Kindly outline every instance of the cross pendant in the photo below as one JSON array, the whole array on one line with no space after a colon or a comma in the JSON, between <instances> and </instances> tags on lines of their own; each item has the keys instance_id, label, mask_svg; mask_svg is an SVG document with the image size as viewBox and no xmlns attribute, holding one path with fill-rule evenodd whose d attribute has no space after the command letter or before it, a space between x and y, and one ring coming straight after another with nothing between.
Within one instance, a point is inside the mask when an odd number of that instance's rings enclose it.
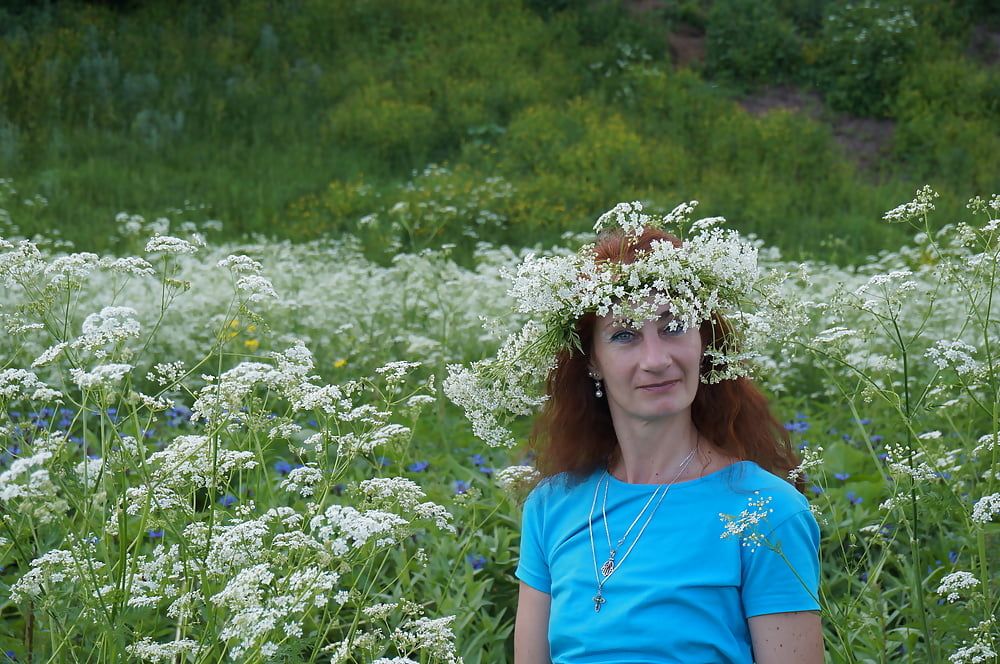
<instances>
[{"instance_id":1,"label":"cross pendant","mask_svg":"<svg viewBox=\"0 0 1000 664\"><path fill-rule=\"evenodd\" d=\"M607 601L602 596L600 591L598 591L598 594L593 597L595 613L596 612L600 613L601 605Z\"/></svg>"}]
</instances>

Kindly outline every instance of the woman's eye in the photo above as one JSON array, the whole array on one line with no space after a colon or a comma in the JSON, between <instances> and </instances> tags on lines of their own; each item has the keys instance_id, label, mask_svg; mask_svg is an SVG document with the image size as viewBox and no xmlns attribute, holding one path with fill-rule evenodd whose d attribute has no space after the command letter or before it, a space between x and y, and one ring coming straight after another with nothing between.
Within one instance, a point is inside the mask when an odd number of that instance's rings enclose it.
<instances>
[{"instance_id":1,"label":"woman's eye","mask_svg":"<svg viewBox=\"0 0 1000 664\"><path fill-rule=\"evenodd\" d=\"M630 341L634 337L634 333L626 330L622 330L614 334L609 338L613 342L621 342Z\"/></svg>"},{"instance_id":2,"label":"woman's eye","mask_svg":"<svg viewBox=\"0 0 1000 664\"><path fill-rule=\"evenodd\" d=\"M672 326L668 324L661 328L661 334L668 336L678 336L684 334L687 330L681 326Z\"/></svg>"}]
</instances>

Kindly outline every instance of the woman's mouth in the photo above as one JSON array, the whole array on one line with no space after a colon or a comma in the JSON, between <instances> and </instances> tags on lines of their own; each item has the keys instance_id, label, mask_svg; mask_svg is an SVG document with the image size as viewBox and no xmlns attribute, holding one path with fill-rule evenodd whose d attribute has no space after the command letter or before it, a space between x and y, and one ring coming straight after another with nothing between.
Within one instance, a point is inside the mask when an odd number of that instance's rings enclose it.
<instances>
[{"instance_id":1,"label":"woman's mouth","mask_svg":"<svg viewBox=\"0 0 1000 664\"><path fill-rule=\"evenodd\" d=\"M640 390L652 393L659 393L668 391L681 381L677 379L674 380L640 386Z\"/></svg>"}]
</instances>

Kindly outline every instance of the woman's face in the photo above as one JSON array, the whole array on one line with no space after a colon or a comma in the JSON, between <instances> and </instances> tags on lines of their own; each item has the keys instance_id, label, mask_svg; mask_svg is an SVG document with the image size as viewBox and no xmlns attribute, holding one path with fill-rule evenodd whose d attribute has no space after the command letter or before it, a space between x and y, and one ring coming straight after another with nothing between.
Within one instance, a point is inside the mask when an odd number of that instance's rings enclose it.
<instances>
[{"instance_id":1,"label":"woman's face","mask_svg":"<svg viewBox=\"0 0 1000 664\"><path fill-rule=\"evenodd\" d=\"M671 315L665 305L659 310L659 318L645 322L639 329L616 324L611 316L599 317L595 324L591 362L593 371L602 378L612 417L617 421L622 417L651 421L689 412L699 385L699 374L703 351L699 330L694 327L683 331L670 329Z\"/></svg>"}]
</instances>

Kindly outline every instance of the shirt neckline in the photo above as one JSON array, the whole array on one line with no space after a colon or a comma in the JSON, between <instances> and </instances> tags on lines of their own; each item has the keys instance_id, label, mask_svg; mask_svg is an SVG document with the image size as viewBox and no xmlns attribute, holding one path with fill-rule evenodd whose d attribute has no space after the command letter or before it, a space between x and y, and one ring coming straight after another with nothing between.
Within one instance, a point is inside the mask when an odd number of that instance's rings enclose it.
<instances>
[{"instance_id":1,"label":"shirt neckline","mask_svg":"<svg viewBox=\"0 0 1000 664\"><path fill-rule=\"evenodd\" d=\"M717 479L723 475L731 472L738 466L755 463L748 460L740 460L703 476L688 480L675 482L670 486L670 490L693 486ZM667 483L629 483L618 479L606 469L602 469L595 475L599 480L606 473L611 485L628 490L637 491L649 491L663 486Z\"/></svg>"}]
</instances>

